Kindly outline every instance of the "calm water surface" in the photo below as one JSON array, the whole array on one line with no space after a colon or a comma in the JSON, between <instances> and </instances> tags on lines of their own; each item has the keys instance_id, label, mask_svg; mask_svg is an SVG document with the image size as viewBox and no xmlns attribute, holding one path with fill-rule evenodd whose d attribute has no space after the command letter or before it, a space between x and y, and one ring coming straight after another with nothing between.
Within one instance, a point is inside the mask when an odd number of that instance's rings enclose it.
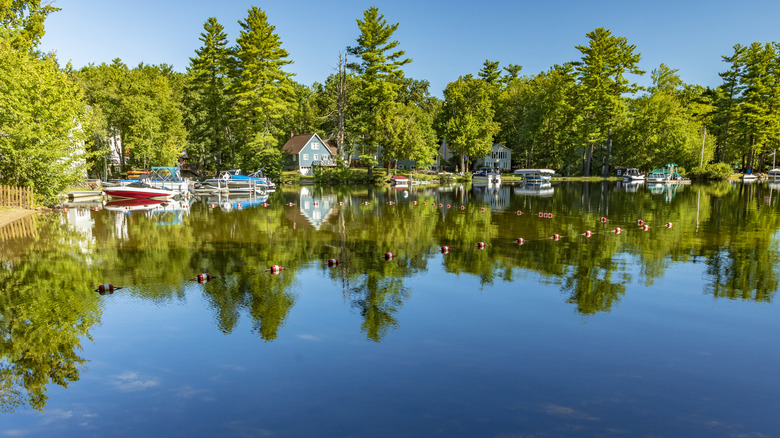
<instances>
[{"instance_id":1,"label":"calm water surface","mask_svg":"<svg viewBox=\"0 0 780 438\"><path fill-rule=\"evenodd\" d=\"M780 435L780 309L776 301L780 277L778 188L766 184L665 187L625 186L621 183L563 183L542 190L518 186L499 188L424 188L407 193L381 188L281 190L266 200L203 199L144 208L112 204L100 209L79 208L34 218L0 241L0 436L149 436L412 437L681 436L765 437ZM122 288L100 296L97 286L110 283ZM213 275L211 282L197 282L200 273ZM285 267L278 275L268 271L273 264Z\"/></svg>"}]
</instances>

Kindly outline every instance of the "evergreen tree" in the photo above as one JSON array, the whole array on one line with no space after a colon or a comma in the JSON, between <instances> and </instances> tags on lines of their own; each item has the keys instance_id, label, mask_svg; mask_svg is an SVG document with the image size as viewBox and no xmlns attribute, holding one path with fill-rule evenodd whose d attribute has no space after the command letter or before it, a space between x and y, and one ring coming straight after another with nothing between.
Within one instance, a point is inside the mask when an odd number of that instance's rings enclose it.
<instances>
[{"instance_id":1,"label":"evergreen tree","mask_svg":"<svg viewBox=\"0 0 780 438\"><path fill-rule=\"evenodd\" d=\"M389 24L375 6L364 11L363 20L356 19L360 32L356 46L347 47L348 53L358 58L358 62L349 64L350 69L358 75L359 83L356 95L355 108L357 115L354 123L365 153L374 155L380 146L380 122L379 113L390 106L395 101L400 86L397 80L403 77L402 66L412 61L404 57L405 51L397 49L399 42L391 38L400 24ZM369 166L369 179L373 171Z\"/></svg>"},{"instance_id":2,"label":"evergreen tree","mask_svg":"<svg viewBox=\"0 0 780 438\"><path fill-rule=\"evenodd\" d=\"M286 138L286 129L281 124L281 119L290 108L295 105L295 95L291 78L292 74L284 71L283 67L293 62L288 59L289 54L282 46L281 40L275 32L275 27L270 24L265 13L257 7L252 6L245 21L239 21L241 29L235 53L237 60L232 90L236 100L236 107L239 123L237 136L244 148L241 152L243 161L253 161L262 149L277 148L282 139Z\"/></svg>"},{"instance_id":3,"label":"evergreen tree","mask_svg":"<svg viewBox=\"0 0 780 438\"><path fill-rule=\"evenodd\" d=\"M200 161L207 157L216 157L217 166L233 158L233 149L235 144L232 140L231 120L232 110L232 99L228 92L232 62L232 56L223 26L212 16L204 25L204 31L200 36L203 45L195 51L197 56L190 59L190 65L188 69L188 98L190 117L188 124L190 136L190 155Z\"/></svg>"},{"instance_id":4,"label":"evergreen tree","mask_svg":"<svg viewBox=\"0 0 780 438\"><path fill-rule=\"evenodd\" d=\"M628 43L626 38L613 36L610 30L598 28L586 34L589 39L588 46L575 46L583 55L580 61L574 63L582 92L578 100L580 106L579 110L583 118L581 138L588 144L585 175L589 176L594 144L603 142L606 146L602 175L607 177L611 163L611 132L624 110L623 94L636 92L640 88L635 83L631 83L625 76L626 73L641 75L645 73L637 67L641 55L635 52L636 46Z\"/></svg>"}]
</instances>

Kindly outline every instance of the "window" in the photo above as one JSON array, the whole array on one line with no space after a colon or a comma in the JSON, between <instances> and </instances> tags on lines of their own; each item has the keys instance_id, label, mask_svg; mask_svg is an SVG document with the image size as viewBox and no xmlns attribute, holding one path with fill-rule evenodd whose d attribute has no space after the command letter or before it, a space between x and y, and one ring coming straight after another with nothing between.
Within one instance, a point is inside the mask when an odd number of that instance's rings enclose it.
<instances>
[{"instance_id":1,"label":"window","mask_svg":"<svg viewBox=\"0 0 780 438\"><path fill-rule=\"evenodd\" d=\"M315 142L314 142L312 143L311 144L311 149L314 150L319 150L319 143Z\"/></svg>"},{"instance_id":2,"label":"window","mask_svg":"<svg viewBox=\"0 0 780 438\"><path fill-rule=\"evenodd\" d=\"M303 154L303 160L308 161L309 159L309 155L307 154Z\"/></svg>"},{"instance_id":3,"label":"window","mask_svg":"<svg viewBox=\"0 0 780 438\"><path fill-rule=\"evenodd\" d=\"M313 154L313 159L314 161L318 161L319 159L319 158L318 154Z\"/></svg>"}]
</instances>

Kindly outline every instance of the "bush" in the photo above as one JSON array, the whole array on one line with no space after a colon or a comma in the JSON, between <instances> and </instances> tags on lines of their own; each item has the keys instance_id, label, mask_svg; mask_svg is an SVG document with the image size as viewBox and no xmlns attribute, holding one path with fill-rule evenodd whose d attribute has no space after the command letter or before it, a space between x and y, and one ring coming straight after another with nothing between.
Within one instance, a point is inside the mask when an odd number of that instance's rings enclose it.
<instances>
[{"instance_id":1,"label":"bush","mask_svg":"<svg viewBox=\"0 0 780 438\"><path fill-rule=\"evenodd\" d=\"M697 168L690 171L688 176L692 179L701 181L706 180L727 180L733 172L731 166L726 163L709 163L703 168Z\"/></svg>"}]
</instances>

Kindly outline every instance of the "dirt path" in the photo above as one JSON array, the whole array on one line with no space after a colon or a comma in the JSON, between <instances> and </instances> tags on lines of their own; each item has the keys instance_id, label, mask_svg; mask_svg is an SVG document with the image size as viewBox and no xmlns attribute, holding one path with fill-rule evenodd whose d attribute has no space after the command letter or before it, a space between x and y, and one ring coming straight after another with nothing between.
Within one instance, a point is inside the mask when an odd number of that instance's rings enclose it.
<instances>
[{"instance_id":1,"label":"dirt path","mask_svg":"<svg viewBox=\"0 0 780 438\"><path fill-rule=\"evenodd\" d=\"M0 208L0 228L1 228L15 221L36 213L36 210L31 210L12 208Z\"/></svg>"}]
</instances>

